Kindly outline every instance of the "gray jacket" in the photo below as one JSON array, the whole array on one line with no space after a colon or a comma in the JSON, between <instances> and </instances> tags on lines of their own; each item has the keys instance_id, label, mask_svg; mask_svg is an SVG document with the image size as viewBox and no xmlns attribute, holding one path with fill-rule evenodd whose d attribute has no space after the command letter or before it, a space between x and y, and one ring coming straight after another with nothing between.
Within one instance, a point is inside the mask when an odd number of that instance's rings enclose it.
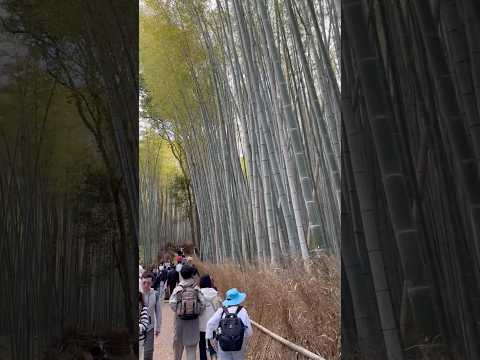
<instances>
[{"instance_id":1,"label":"gray jacket","mask_svg":"<svg viewBox=\"0 0 480 360\"><path fill-rule=\"evenodd\" d=\"M162 311L161 307L162 303L162 297L160 293L158 296L156 291L151 288L148 294L143 293L143 297L144 303L148 310L148 314L150 321L147 331L149 331L154 328L158 331L160 331L161 325L162 315ZM157 300L158 297L158 302Z\"/></svg>"}]
</instances>

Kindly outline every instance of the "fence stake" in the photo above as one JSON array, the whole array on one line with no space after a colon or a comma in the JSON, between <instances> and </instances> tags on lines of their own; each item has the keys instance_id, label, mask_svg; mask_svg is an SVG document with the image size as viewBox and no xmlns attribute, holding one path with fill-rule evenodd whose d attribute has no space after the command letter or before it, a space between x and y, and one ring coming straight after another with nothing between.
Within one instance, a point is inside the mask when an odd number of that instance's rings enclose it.
<instances>
[{"instance_id":1,"label":"fence stake","mask_svg":"<svg viewBox=\"0 0 480 360\"><path fill-rule=\"evenodd\" d=\"M251 323L257 328L263 332L276 340L280 342L292 350L303 355L304 356L309 359L316 360L326 360L326 359L306 349L287 340L274 333L252 320L251 319Z\"/></svg>"}]
</instances>

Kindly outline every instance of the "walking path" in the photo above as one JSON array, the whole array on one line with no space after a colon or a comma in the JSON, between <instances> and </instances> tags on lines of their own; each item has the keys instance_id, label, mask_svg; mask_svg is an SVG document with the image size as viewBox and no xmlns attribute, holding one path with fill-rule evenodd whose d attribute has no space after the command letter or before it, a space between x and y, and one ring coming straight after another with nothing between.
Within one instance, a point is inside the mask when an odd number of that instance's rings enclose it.
<instances>
[{"instance_id":1,"label":"walking path","mask_svg":"<svg viewBox=\"0 0 480 360\"><path fill-rule=\"evenodd\" d=\"M162 305L162 323L160 335L155 340L154 360L174 360L173 346L174 324L174 313L170 308L166 300ZM186 359L184 352L182 359ZM197 360L198 358L198 352L197 354Z\"/></svg>"},{"instance_id":2,"label":"walking path","mask_svg":"<svg viewBox=\"0 0 480 360\"><path fill-rule=\"evenodd\" d=\"M165 301L162 305L162 322L161 331L159 337L155 339L154 360L174 360L174 356L172 344L173 344L174 324L173 325L174 318L173 313L169 307L168 302Z\"/></svg>"}]
</instances>

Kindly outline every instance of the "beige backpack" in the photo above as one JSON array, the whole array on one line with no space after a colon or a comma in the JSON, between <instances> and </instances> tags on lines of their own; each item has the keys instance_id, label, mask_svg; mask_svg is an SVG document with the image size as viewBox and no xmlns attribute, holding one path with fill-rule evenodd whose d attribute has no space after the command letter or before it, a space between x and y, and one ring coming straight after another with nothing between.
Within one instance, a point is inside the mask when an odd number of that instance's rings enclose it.
<instances>
[{"instance_id":1,"label":"beige backpack","mask_svg":"<svg viewBox=\"0 0 480 360\"><path fill-rule=\"evenodd\" d=\"M202 311L202 306L199 295L199 290L193 286L186 287L179 285L182 288L176 295L177 302L176 307L176 314L179 319L186 320L192 320L198 318Z\"/></svg>"}]
</instances>

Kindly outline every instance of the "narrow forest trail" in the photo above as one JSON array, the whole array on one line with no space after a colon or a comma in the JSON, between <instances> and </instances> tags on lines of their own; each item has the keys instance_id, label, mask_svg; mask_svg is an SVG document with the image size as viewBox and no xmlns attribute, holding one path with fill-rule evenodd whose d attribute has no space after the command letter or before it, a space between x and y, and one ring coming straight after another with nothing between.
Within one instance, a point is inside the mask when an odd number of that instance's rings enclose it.
<instances>
[{"instance_id":1,"label":"narrow forest trail","mask_svg":"<svg viewBox=\"0 0 480 360\"><path fill-rule=\"evenodd\" d=\"M155 339L155 343L154 360L173 360L174 356L172 344L173 344L174 327L173 320L174 322L173 313L169 307L168 303L166 300L162 305L162 322L161 331L159 337Z\"/></svg>"},{"instance_id":2,"label":"narrow forest trail","mask_svg":"<svg viewBox=\"0 0 480 360\"><path fill-rule=\"evenodd\" d=\"M299 2L291 0L187 2L180 0L146 1L139 11L139 45L141 74L139 104L139 261L147 267L155 267L161 262L177 266L177 254L190 255L200 274L210 274L221 298L232 287L247 294L245 305L251 318L278 336L328 358L338 358L340 351L340 293L341 187L342 153L340 143L343 135L340 88L341 16L338 0L311 0ZM295 351L267 334L257 332L249 344L247 357L258 360L296 359ZM172 347L165 334L158 346ZM166 326L172 314L167 313L164 322Z\"/></svg>"},{"instance_id":3,"label":"narrow forest trail","mask_svg":"<svg viewBox=\"0 0 480 360\"><path fill-rule=\"evenodd\" d=\"M154 360L174 360L173 346L174 326L174 315L168 304L168 301L164 301L162 305L162 321L161 332L158 338L155 339L155 343ZM182 359L187 359L184 352ZM197 358L199 356L197 351Z\"/></svg>"}]
</instances>

